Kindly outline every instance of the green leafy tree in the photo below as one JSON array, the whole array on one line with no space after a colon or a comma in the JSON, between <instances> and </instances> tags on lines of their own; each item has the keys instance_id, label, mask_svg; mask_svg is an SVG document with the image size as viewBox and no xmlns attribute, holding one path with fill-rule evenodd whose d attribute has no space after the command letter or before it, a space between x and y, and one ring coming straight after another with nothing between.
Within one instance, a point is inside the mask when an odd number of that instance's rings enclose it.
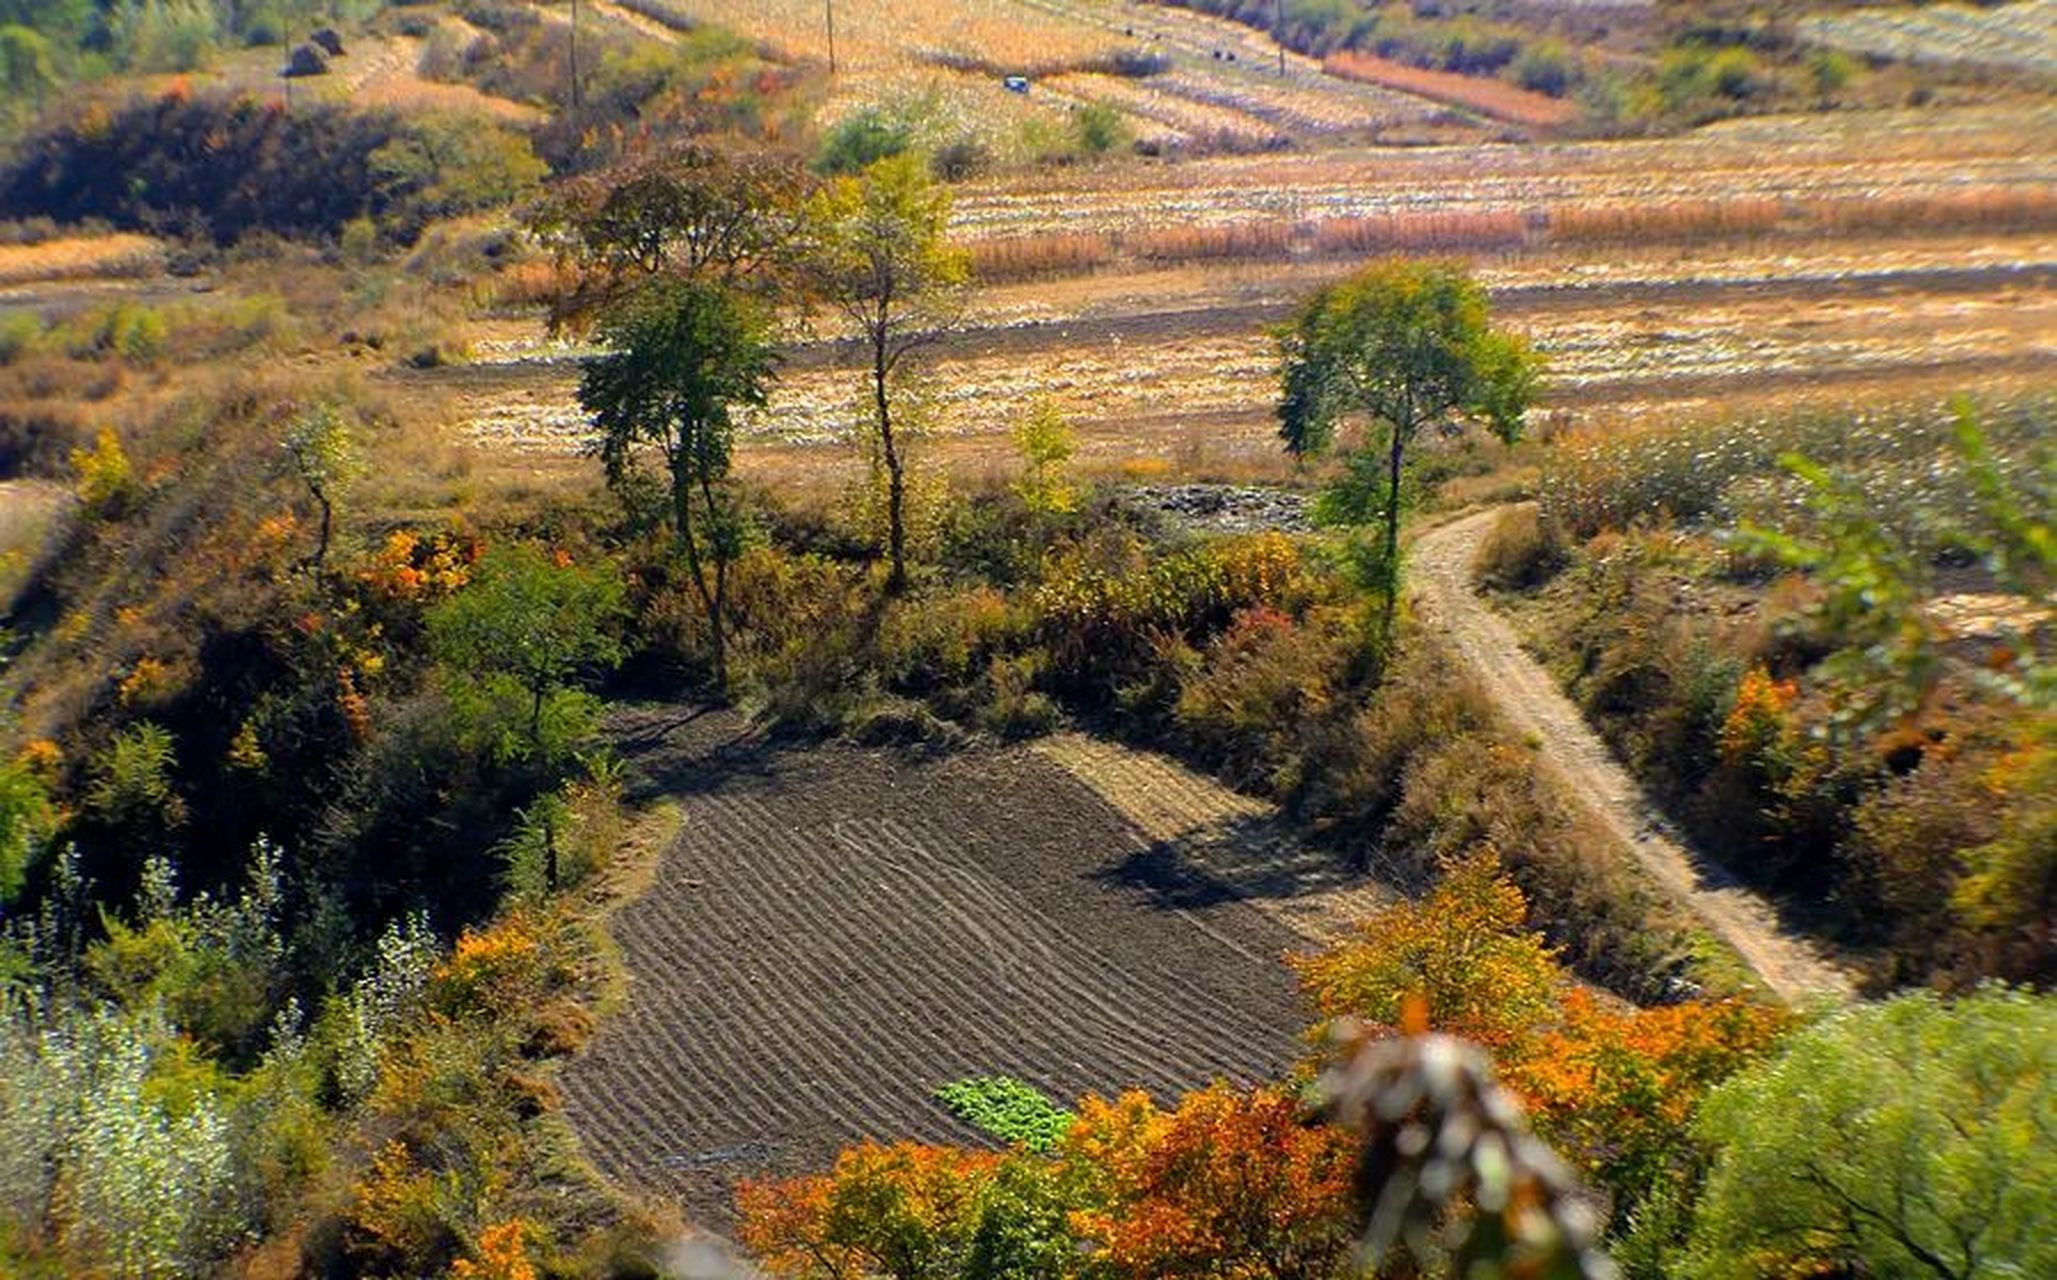
<instances>
[{"instance_id":1,"label":"green leafy tree","mask_svg":"<svg viewBox=\"0 0 2057 1280\"><path fill-rule=\"evenodd\" d=\"M2049 1189L2057 1183L2057 1094L2049 1085L2057 1060L2057 998L1990 986L1955 1002L1924 992L1845 1009L1791 1038L1783 1053L1722 1085L1705 1102L1697 1130L1714 1150L1712 1170L1696 1211L1683 1274L1703 1280L1779 1274L1841 1274L1956 1279L2057 1275L2057 1237L2049 1229Z\"/></svg>"},{"instance_id":2,"label":"green leafy tree","mask_svg":"<svg viewBox=\"0 0 2057 1280\"><path fill-rule=\"evenodd\" d=\"M431 652L457 678L460 709L470 708L469 718L493 725L497 709L512 704L525 707L524 730L516 735L501 733L493 749L501 758L524 760L548 785L598 723L597 701L571 684L584 669L613 667L623 655L614 628L625 612L621 579L608 571L585 569L525 545L496 549L483 557L469 586L432 609L426 618ZM559 881L553 809L542 809L545 822L546 883L553 890Z\"/></svg>"},{"instance_id":3,"label":"green leafy tree","mask_svg":"<svg viewBox=\"0 0 2057 1280\"><path fill-rule=\"evenodd\" d=\"M894 380L908 354L934 341L960 314L968 275L968 256L945 238L951 198L946 190L932 181L926 168L913 156L899 156L877 162L858 176L839 178L816 195L809 205L811 278L815 288L855 326L871 356L872 439L887 479L888 589L896 593L906 588L906 543L907 470L903 438L897 431Z\"/></svg>"},{"instance_id":4,"label":"green leafy tree","mask_svg":"<svg viewBox=\"0 0 2057 1280\"><path fill-rule=\"evenodd\" d=\"M445 667L491 692L516 691L525 709L523 740L502 753L546 764L562 760L579 735L565 729L592 723L590 711L566 705L562 716L549 715L553 701L576 697L570 683L584 668L609 667L620 661L621 649L611 629L624 612L622 583L614 575L558 561L531 546L496 548L481 559L470 585L431 610L426 620L431 651Z\"/></svg>"},{"instance_id":5,"label":"green leafy tree","mask_svg":"<svg viewBox=\"0 0 2057 1280\"><path fill-rule=\"evenodd\" d=\"M769 319L761 309L729 290L691 280L652 288L604 317L600 331L611 353L587 367L579 391L580 401L602 430L598 446L611 485L620 490L634 485L637 450L653 445L664 461L674 534L708 623L716 682L727 683L728 571L743 547L743 522L728 487L734 440L733 408L764 405L775 366Z\"/></svg>"},{"instance_id":6,"label":"green leafy tree","mask_svg":"<svg viewBox=\"0 0 2057 1280\"><path fill-rule=\"evenodd\" d=\"M1396 598L1401 484L1407 449L1424 428L1470 422L1482 424L1505 442L1517 439L1541 368L1524 340L1492 326L1485 292L1459 263L1394 258L1378 261L1310 296L1280 333L1282 396L1277 410L1287 451L1301 458L1321 453L1333 443L1338 422L1359 414L1370 428L1365 448L1384 453L1387 477L1384 510L1385 633L1390 636Z\"/></svg>"},{"instance_id":7,"label":"green leafy tree","mask_svg":"<svg viewBox=\"0 0 2057 1280\"><path fill-rule=\"evenodd\" d=\"M308 564L317 576L322 572L332 537L334 506L347 489L363 472L363 461L350 423L334 405L319 405L292 418L281 441L291 460L295 473L321 510L317 544Z\"/></svg>"}]
</instances>

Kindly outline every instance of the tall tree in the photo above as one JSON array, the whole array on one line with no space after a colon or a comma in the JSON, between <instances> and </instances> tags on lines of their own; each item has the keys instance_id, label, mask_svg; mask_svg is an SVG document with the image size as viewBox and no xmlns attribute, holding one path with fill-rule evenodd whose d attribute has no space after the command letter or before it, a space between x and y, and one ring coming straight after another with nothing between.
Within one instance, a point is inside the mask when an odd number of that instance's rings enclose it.
<instances>
[{"instance_id":1,"label":"tall tree","mask_svg":"<svg viewBox=\"0 0 2057 1280\"><path fill-rule=\"evenodd\" d=\"M690 281L654 285L604 315L600 332L611 352L586 368L579 390L580 405L594 415L602 433L598 446L611 485L619 491L635 483L638 449L653 445L664 460L674 534L708 622L715 679L725 689L728 568L741 552L743 526L728 489L734 437L733 408L764 405L774 369L769 320L760 305L714 284Z\"/></svg>"},{"instance_id":2,"label":"tall tree","mask_svg":"<svg viewBox=\"0 0 2057 1280\"><path fill-rule=\"evenodd\" d=\"M654 276L678 276L773 294L786 282L788 258L800 226L805 186L804 172L790 159L767 153L738 152L690 143L561 185L531 216L530 229L575 270L575 284L553 305L553 323L580 329Z\"/></svg>"},{"instance_id":3,"label":"tall tree","mask_svg":"<svg viewBox=\"0 0 2057 1280\"><path fill-rule=\"evenodd\" d=\"M1393 259L1379 260L1310 296L1280 333L1282 393L1277 410L1287 451L1301 458L1327 450L1340 420L1360 414L1369 430L1364 449L1385 454L1384 542L1385 630L1389 637L1396 603L1401 484L1406 451L1424 427L1477 422L1508 443L1517 438L1539 374L1539 362L1521 338L1491 326L1486 295L1460 262Z\"/></svg>"},{"instance_id":4,"label":"tall tree","mask_svg":"<svg viewBox=\"0 0 2057 1280\"><path fill-rule=\"evenodd\" d=\"M854 324L870 355L873 437L887 480L889 591L899 592L906 586L906 464L904 435L895 419L893 381L907 355L933 341L960 316L968 275L968 256L946 237L950 200L947 191L932 181L922 161L905 154L880 161L858 175L836 179L809 203L811 279L816 290Z\"/></svg>"}]
</instances>

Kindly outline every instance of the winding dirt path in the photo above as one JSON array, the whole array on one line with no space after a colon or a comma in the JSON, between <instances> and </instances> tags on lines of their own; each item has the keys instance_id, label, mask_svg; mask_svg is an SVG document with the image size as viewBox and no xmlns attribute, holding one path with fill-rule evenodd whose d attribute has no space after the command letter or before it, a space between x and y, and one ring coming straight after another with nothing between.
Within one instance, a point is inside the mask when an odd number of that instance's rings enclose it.
<instances>
[{"instance_id":1,"label":"winding dirt path","mask_svg":"<svg viewBox=\"0 0 2057 1280\"><path fill-rule=\"evenodd\" d=\"M1503 508L1493 507L1423 534L1413 545L1411 582L1418 611L1448 642L1473 673L1507 722L1518 732L1539 740L1539 759L1564 785L1569 796L1588 807L1663 891L1673 895L1741 956L1765 985L1788 1002L1823 996L1849 1000L1855 993L1850 977L1814 946L1782 925L1771 906L1703 855L1691 849L1645 795L1547 673L1521 647L1513 629L1473 591L1470 571L1484 538Z\"/></svg>"}]
</instances>

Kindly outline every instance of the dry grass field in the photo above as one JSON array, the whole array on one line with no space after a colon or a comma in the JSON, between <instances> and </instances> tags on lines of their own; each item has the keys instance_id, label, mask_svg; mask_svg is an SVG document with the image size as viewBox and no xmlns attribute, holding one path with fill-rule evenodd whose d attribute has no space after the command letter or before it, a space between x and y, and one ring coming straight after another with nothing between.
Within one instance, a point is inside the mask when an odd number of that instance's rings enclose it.
<instances>
[{"instance_id":1,"label":"dry grass field","mask_svg":"<svg viewBox=\"0 0 2057 1280\"><path fill-rule=\"evenodd\" d=\"M138 278L158 274L164 267L164 245L153 237L129 232L95 236L66 236L29 244L0 244L0 289L57 281Z\"/></svg>"}]
</instances>

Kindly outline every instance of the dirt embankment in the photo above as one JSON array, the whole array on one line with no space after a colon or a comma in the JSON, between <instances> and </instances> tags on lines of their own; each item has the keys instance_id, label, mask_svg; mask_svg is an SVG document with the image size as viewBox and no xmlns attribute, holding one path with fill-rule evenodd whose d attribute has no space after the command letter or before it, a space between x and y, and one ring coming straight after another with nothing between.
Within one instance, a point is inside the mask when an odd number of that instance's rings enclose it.
<instances>
[{"instance_id":1,"label":"dirt embankment","mask_svg":"<svg viewBox=\"0 0 2057 1280\"><path fill-rule=\"evenodd\" d=\"M1514 630L1473 591L1471 570L1481 544L1502 508L1492 508L1436 528L1414 542L1411 579L1417 604L1426 621L1470 669L1511 728L1539 743L1538 758L1575 800L1589 808L1652 882L1693 912L1749 965L1766 987L1790 1002L1825 996L1847 999L1855 992L1851 979L1821 949L1782 924L1772 906L1685 842L1623 768L1544 669L1522 650Z\"/></svg>"}]
</instances>

